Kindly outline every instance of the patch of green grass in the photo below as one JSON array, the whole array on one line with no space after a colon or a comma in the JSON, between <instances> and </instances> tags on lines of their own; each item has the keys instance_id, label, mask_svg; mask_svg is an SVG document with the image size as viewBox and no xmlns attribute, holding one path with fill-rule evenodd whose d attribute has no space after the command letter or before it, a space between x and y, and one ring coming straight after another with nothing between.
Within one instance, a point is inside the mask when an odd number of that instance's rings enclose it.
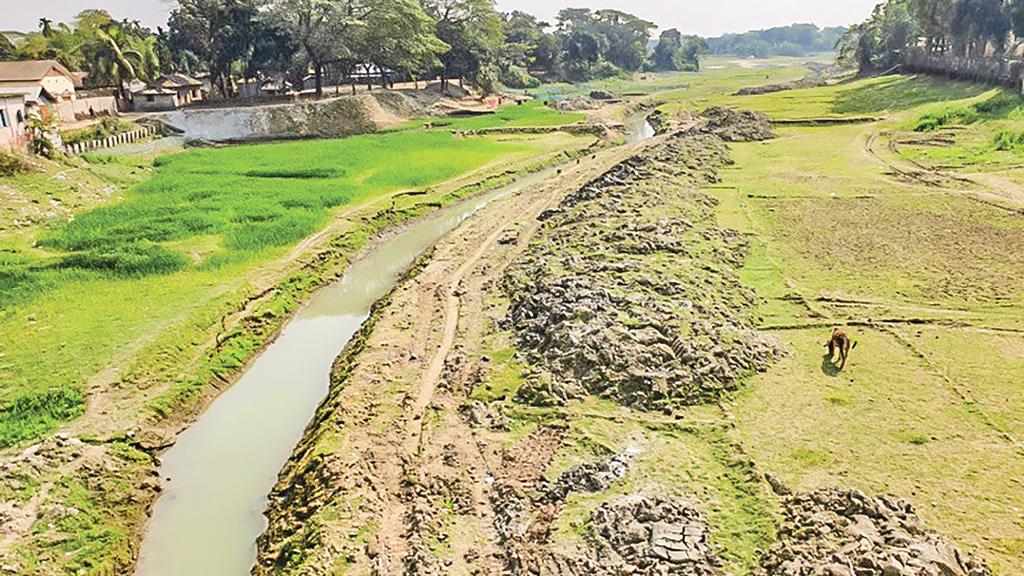
<instances>
[{"instance_id":1,"label":"patch of green grass","mask_svg":"<svg viewBox=\"0 0 1024 576\"><path fill-rule=\"evenodd\" d=\"M27 439L36 438L55 430L59 425L80 416L84 411L84 397L79 391L67 386L39 392L28 392L0 407L0 448L5 448Z\"/></svg>"},{"instance_id":2,"label":"patch of green grass","mask_svg":"<svg viewBox=\"0 0 1024 576\"><path fill-rule=\"evenodd\" d=\"M856 83L851 88L838 90L833 106L833 111L842 114L872 114L888 111L901 111L936 102L961 100L978 96L991 90L988 85L924 76L893 75Z\"/></svg>"},{"instance_id":3,"label":"patch of green grass","mask_svg":"<svg viewBox=\"0 0 1024 576\"><path fill-rule=\"evenodd\" d=\"M441 130L454 130L463 131L502 127L529 127L562 126L576 123L584 119L587 115L580 113L563 113L543 105L543 100L532 100L519 105L513 104L506 105L496 109L495 113L475 116L458 116L426 121L418 121L411 124L403 125L402 129L418 128L426 125Z\"/></svg>"},{"instance_id":4,"label":"patch of green grass","mask_svg":"<svg viewBox=\"0 0 1024 576\"><path fill-rule=\"evenodd\" d=\"M802 446L792 453L792 458L802 466L807 467L819 467L829 463L830 457L828 453Z\"/></svg>"}]
</instances>

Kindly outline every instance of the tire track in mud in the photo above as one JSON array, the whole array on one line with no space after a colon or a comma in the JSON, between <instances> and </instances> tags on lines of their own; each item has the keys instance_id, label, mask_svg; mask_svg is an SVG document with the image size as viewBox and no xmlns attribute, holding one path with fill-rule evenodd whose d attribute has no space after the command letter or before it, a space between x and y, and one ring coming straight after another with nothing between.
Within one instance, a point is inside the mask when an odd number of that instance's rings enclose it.
<instances>
[{"instance_id":1,"label":"tire track in mud","mask_svg":"<svg viewBox=\"0 0 1024 576\"><path fill-rule=\"evenodd\" d=\"M472 505L475 517L485 520L488 532L494 529L492 501L486 496L492 491L488 481L493 481L485 452L474 432L460 416L445 419L442 433L427 442L427 409L437 402L448 405L439 413L456 414L457 407L450 396L438 399L437 390L459 331L459 321L463 311L464 283L502 236L516 223L525 223L515 242L514 254L523 251L542 224L538 216L559 202L564 195L592 177L593 168L583 164L520 193L537 193L543 195L525 209L500 219L473 252L461 262L446 282L431 288L434 301L444 301L441 341L426 367L417 389L406 396L406 410L393 432L399 431L400 437L394 439L402 465L400 475L388 474L390 481L379 482L377 492L381 499L379 545L373 573L382 574L446 573L452 566L438 566L425 547L430 530L422 504L424 485L428 491L443 474L431 468L438 459L450 456L439 455L437 446L454 447L462 455L459 465L465 468L461 488L472 496ZM495 548L498 538L490 537L473 545L472 553L477 557L475 568L501 570L493 559L504 554ZM619 148L596 162L601 165L615 163L649 144L641 143ZM515 255L506 253L500 262L489 262L484 278L497 278ZM477 225L484 216L476 215ZM471 237L473 232L462 232Z\"/></svg>"}]
</instances>

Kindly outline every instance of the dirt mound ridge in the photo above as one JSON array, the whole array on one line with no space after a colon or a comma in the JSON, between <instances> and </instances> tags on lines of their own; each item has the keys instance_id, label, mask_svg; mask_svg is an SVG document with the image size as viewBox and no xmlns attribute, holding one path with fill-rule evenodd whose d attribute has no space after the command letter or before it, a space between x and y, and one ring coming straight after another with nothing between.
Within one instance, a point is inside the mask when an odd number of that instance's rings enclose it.
<instances>
[{"instance_id":1,"label":"dirt mound ridge","mask_svg":"<svg viewBox=\"0 0 1024 576\"><path fill-rule=\"evenodd\" d=\"M526 352L531 364L545 369L549 374L535 373L519 391L520 400L538 404L558 403L590 393L612 398L624 404L650 409L715 401L724 391L736 389L744 376L767 369L781 353L777 339L754 332L756 295L740 283L735 270L741 265L749 245L737 232L718 227L714 209L718 201L695 187L718 180L716 169L729 161L724 144L719 137L700 130L677 134L647 152L626 160L570 195L555 209L541 215L546 224L523 257L507 271L503 284L512 301L506 324L515 329L520 350Z\"/></svg>"},{"instance_id":2,"label":"dirt mound ridge","mask_svg":"<svg viewBox=\"0 0 1024 576\"><path fill-rule=\"evenodd\" d=\"M766 114L745 110L740 111L716 106L705 110L699 115L707 120L706 130L729 142L760 141L774 138L771 119Z\"/></svg>"},{"instance_id":3,"label":"dirt mound ridge","mask_svg":"<svg viewBox=\"0 0 1024 576\"><path fill-rule=\"evenodd\" d=\"M773 544L762 559L762 566L767 574L785 576L821 575L847 576L887 575L916 576L985 576L991 573L985 565L961 552L949 540L924 528L909 502L889 496L871 498L857 490L845 490L829 487L791 497L786 501L785 522L780 529L779 541Z\"/></svg>"},{"instance_id":4,"label":"dirt mound ridge","mask_svg":"<svg viewBox=\"0 0 1024 576\"><path fill-rule=\"evenodd\" d=\"M372 93L346 96L324 100L271 105L227 108L205 108L184 109L152 116L184 133L186 140L224 141L317 137L340 137L371 133L403 122L414 116L425 114L428 109L444 97L436 91L382 91Z\"/></svg>"}]
</instances>

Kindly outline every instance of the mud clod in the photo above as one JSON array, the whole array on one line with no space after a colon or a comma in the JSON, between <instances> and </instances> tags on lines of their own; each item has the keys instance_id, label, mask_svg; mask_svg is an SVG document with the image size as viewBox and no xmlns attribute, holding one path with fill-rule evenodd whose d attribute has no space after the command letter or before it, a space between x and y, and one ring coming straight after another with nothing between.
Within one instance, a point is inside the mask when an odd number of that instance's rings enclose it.
<instances>
[{"instance_id":1,"label":"mud clod","mask_svg":"<svg viewBox=\"0 0 1024 576\"><path fill-rule=\"evenodd\" d=\"M609 549L610 556L619 558L622 564L620 571L636 574L670 574L702 576L724 574L718 567L722 564L708 546L708 530L698 511L666 498L631 495L603 505L592 513L590 520L596 538L602 546Z\"/></svg>"},{"instance_id":2,"label":"mud clod","mask_svg":"<svg viewBox=\"0 0 1024 576\"><path fill-rule=\"evenodd\" d=\"M927 576L986 576L991 573L983 563L960 551L952 542L940 535L925 529L909 502L888 495L872 498L857 490L845 490L829 487L791 497L786 501L785 522L779 531L779 541L771 547L762 559L764 574L784 576L837 575L861 576L874 575Z\"/></svg>"}]
</instances>

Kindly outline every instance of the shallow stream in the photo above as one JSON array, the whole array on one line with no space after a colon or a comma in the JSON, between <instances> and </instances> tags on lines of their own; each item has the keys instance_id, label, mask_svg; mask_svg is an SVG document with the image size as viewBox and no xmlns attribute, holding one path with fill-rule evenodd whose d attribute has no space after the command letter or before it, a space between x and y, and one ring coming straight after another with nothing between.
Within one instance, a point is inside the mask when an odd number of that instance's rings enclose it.
<instances>
[{"instance_id":1,"label":"shallow stream","mask_svg":"<svg viewBox=\"0 0 1024 576\"><path fill-rule=\"evenodd\" d=\"M195 424L180 434L175 444L163 455L161 468L163 491L154 508L140 552L135 576L241 576L249 573L256 560L256 540L267 524L262 513L277 476L328 390L330 368L335 358L367 317L372 304L388 292L402 273L424 250L479 209L498 198L518 192L550 176L555 171L550 168L440 212L383 241L348 269L341 280L318 293L285 327L280 336L256 360L242 377L215 401Z\"/></svg>"},{"instance_id":2,"label":"shallow stream","mask_svg":"<svg viewBox=\"0 0 1024 576\"><path fill-rule=\"evenodd\" d=\"M318 293L287 323L278 339L264 351L238 381L214 401L198 421L179 435L175 444L161 457L162 494L154 506L134 576L243 576L250 573L257 556L256 539L267 528L263 512L277 477L327 392L332 363L368 315L371 305L393 287L404 270L427 248L474 213L500 197L516 193L551 176L556 170L547 169L458 205L447 208L380 243L348 269L341 280ZM654 130L641 114L628 120L629 140L634 143L654 136Z\"/></svg>"}]
</instances>

